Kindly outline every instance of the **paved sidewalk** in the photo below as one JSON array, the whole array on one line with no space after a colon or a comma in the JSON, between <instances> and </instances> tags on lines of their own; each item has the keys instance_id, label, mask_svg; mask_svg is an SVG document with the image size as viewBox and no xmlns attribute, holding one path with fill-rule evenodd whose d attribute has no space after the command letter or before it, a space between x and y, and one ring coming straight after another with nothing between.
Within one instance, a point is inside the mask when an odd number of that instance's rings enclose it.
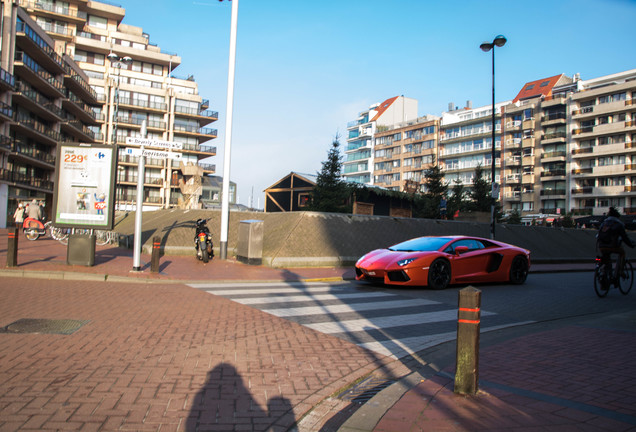
<instances>
[{"instance_id":1,"label":"paved sidewalk","mask_svg":"<svg viewBox=\"0 0 636 432\"><path fill-rule=\"evenodd\" d=\"M82 327L74 334L0 334L0 431L96 430L169 431L384 431L636 431L636 311L610 319L578 321L559 327L532 328L524 335L517 329L483 334L480 361L480 392L474 397L453 394L454 343L441 344L402 361L393 361L344 341L182 284L191 281L284 281L353 279L351 268L275 269L217 260L204 264L192 257L162 256L159 274L150 272L150 256L142 254L142 272L132 272L132 251L111 247L98 247L94 267L66 265L66 246L46 238L31 243L20 237L17 268L5 269L7 247L6 230L0 230L0 328L22 319L79 319ZM336 398L341 391L368 375L399 380L362 406ZM535 264L532 271L591 270L591 264Z\"/></svg>"}]
</instances>

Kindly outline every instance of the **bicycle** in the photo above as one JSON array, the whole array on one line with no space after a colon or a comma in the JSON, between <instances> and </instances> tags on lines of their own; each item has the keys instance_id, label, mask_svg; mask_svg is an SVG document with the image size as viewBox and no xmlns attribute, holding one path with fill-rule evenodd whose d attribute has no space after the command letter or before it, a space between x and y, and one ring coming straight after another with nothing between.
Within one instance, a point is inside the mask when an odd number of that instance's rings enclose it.
<instances>
[{"instance_id":1,"label":"bicycle","mask_svg":"<svg viewBox=\"0 0 636 432\"><path fill-rule=\"evenodd\" d=\"M607 295L612 285L620 290L623 295L627 295L630 291L632 287L634 279L634 274L633 267L630 261L626 259L624 263L622 274L617 276L616 273L616 268L618 264L618 259L616 262L616 266L612 266L613 262L611 254L607 254L605 259L601 256L597 256L595 260L594 287L597 296L603 298Z\"/></svg>"},{"instance_id":2,"label":"bicycle","mask_svg":"<svg viewBox=\"0 0 636 432\"><path fill-rule=\"evenodd\" d=\"M49 221L45 224L45 228L49 230L51 237L55 240L59 241L64 244L68 244L68 238L70 234L70 230L67 228L62 228L56 227L52 225L51 221Z\"/></svg>"}]
</instances>

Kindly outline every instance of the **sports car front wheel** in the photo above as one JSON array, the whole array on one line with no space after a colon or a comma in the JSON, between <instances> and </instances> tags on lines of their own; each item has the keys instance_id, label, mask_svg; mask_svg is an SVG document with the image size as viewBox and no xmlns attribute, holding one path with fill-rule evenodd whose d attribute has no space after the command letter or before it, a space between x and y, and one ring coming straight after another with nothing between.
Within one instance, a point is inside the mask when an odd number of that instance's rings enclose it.
<instances>
[{"instance_id":1,"label":"sports car front wheel","mask_svg":"<svg viewBox=\"0 0 636 432\"><path fill-rule=\"evenodd\" d=\"M430 265L428 273L428 286L433 289L437 290L441 290L446 288L450 282L451 276L451 270L449 262L443 259L437 259Z\"/></svg>"},{"instance_id":2,"label":"sports car front wheel","mask_svg":"<svg viewBox=\"0 0 636 432\"><path fill-rule=\"evenodd\" d=\"M519 285L524 283L527 277L528 273L528 262L526 258L522 256L516 256L513 260L511 264L510 271L510 282L513 284Z\"/></svg>"}]
</instances>

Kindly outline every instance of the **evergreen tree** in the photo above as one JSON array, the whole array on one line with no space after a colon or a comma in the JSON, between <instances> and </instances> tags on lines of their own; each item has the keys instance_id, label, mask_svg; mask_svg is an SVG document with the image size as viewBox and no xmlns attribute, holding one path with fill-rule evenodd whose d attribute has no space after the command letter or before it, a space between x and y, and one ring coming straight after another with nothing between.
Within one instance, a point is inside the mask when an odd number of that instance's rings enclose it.
<instances>
[{"instance_id":1,"label":"evergreen tree","mask_svg":"<svg viewBox=\"0 0 636 432\"><path fill-rule=\"evenodd\" d=\"M508 220L507 218L506 223L520 225L522 221L521 218L520 212L516 209L514 209L509 215Z\"/></svg>"},{"instance_id":2,"label":"evergreen tree","mask_svg":"<svg viewBox=\"0 0 636 432\"><path fill-rule=\"evenodd\" d=\"M456 212L462 212L467 210L468 204L466 200L466 195L467 193L464 186L460 180L456 179L449 195L447 207L448 207L448 215L449 219L453 219Z\"/></svg>"},{"instance_id":3,"label":"evergreen tree","mask_svg":"<svg viewBox=\"0 0 636 432\"><path fill-rule=\"evenodd\" d=\"M350 206L346 203L349 196L349 189L341 174L342 168L342 157L340 150L339 136L336 136L328 153L327 160L322 162L322 168L318 175L316 184L312 191L310 209L314 211L327 212L350 212Z\"/></svg>"},{"instance_id":4,"label":"evergreen tree","mask_svg":"<svg viewBox=\"0 0 636 432\"><path fill-rule=\"evenodd\" d=\"M448 192L448 184L444 182L444 173L438 165L433 165L425 171L425 195L427 199L425 202L424 217L437 219L441 217L440 206L443 200L446 201Z\"/></svg>"},{"instance_id":5,"label":"evergreen tree","mask_svg":"<svg viewBox=\"0 0 636 432\"><path fill-rule=\"evenodd\" d=\"M473 179L473 186L470 192L471 206L470 205L472 211L489 212L491 211L492 198L491 191L491 183L483 177L483 169L480 163L475 167L475 173Z\"/></svg>"}]
</instances>

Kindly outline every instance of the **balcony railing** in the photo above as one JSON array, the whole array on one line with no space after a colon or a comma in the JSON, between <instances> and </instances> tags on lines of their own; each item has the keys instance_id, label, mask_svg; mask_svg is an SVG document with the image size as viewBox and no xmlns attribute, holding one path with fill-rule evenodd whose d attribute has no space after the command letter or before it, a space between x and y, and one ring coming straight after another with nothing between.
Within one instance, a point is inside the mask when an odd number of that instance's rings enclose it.
<instances>
[{"instance_id":1,"label":"balcony railing","mask_svg":"<svg viewBox=\"0 0 636 432\"><path fill-rule=\"evenodd\" d=\"M62 82L58 81L55 77L45 70L34 60L24 52L16 52L15 57L16 61L21 62L29 69L36 74L50 85L56 89L59 93L64 94L64 86Z\"/></svg>"},{"instance_id":2,"label":"balcony railing","mask_svg":"<svg viewBox=\"0 0 636 432\"><path fill-rule=\"evenodd\" d=\"M8 118L13 118L13 110L11 106L3 102L0 102L0 114L1 114Z\"/></svg>"},{"instance_id":3,"label":"balcony railing","mask_svg":"<svg viewBox=\"0 0 636 432\"><path fill-rule=\"evenodd\" d=\"M125 105L130 105L158 110L163 110L163 111L167 110L167 103L161 103L149 102L145 100L133 99L119 96L119 103Z\"/></svg>"},{"instance_id":4,"label":"balcony railing","mask_svg":"<svg viewBox=\"0 0 636 432\"><path fill-rule=\"evenodd\" d=\"M548 196L565 195L567 190L563 189L542 189L540 193L541 196Z\"/></svg>"},{"instance_id":5,"label":"balcony railing","mask_svg":"<svg viewBox=\"0 0 636 432\"><path fill-rule=\"evenodd\" d=\"M541 177L563 176L565 176L565 169L555 169L557 170L545 171L541 173Z\"/></svg>"},{"instance_id":6,"label":"balcony railing","mask_svg":"<svg viewBox=\"0 0 636 432\"><path fill-rule=\"evenodd\" d=\"M553 152L548 152L544 153L541 155L541 159L553 158L560 157L564 157L566 156L566 152L564 151L555 151Z\"/></svg>"},{"instance_id":7,"label":"balcony railing","mask_svg":"<svg viewBox=\"0 0 636 432\"><path fill-rule=\"evenodd\" d=\"M214 164L198 163L198 166L202 168L206 171L216 171L216 165Z\"/></svg>"},{"instance_id":8,"label":"balcony railing","mask_svg":"<svg viewBox=\"0 0 636 432\"><path fill-rule=\"evenodd\" d=\"M38 133L46 136L55 141L60 141L61 135L46 125L36 120L21 114L14 112L14 121L20 125Z\"/></svg>"},{"instance_id":9,"label":"balcony railing","mask_svg":"<svg viewBox=\"0 0 636 432\"><path fill-rule=\"evenodd\" d=\"M33 158L51 165L55 165L55 157L54 155L38 149L33 145L20 140L16 140L11 143L11 150L15 153Z\"/></svg>"},{"instance_id":10,"label":"balcony railing","mask_svg":"<svg viewBox=\"0 0 636 432\"><path fill-rule=\"evenodd\" d=\"M45 179L33 177L33 176L20 173L12 171L8 169L0 169L0 180L28 186L37 188L49 191L53 191L53 182Z\"/></svg>"},{"instance_id":11,"label":"balcony railing","mask_svg":"<svg viewBox=\"0 0 636 432\"><path fill-rule=\"evenodd\" d=\"M203 135L213 136L217 136L217 130L209 128L200 128L196 126L183 125L175 124L174 129L175 131L193 133Z\"/></svg>"},{"instance_id":12,"label":"balcony railing","mask_svg":"<svg viewBox=\"0 0 636 432\"><path fill-rule=\"evenodd\" d=\"M12 88L16 87L15 86L15 77L4 69L0 68L0 81L6 85Z\"/></svg>"},{"instance_id":13,"label":"balcony railing","mask_svg":"<svg viewBox=\"0 0 636 432\"><path fill-rule=\"evenodd\" d=\"M18 21L16 24L16 32L23 33L37 45L50 58L62 69L64 69L64 63L62 57L56 53L54 49L35 32L35 30L25 23Z\"/></svg>"},{"instance_id":14,"label":"balcony railing","mask_svg":"<svg viewBox=\"0 0 636 432\"><path fill-rule=\"evenodd\" d=\"M59 5L37 1L23 0L19 0L19 5L24 8L38 9L75 18L86 20L87 16L86 12L76 10L72 10L67 6Z\"/></svg>"}]
</instances>

